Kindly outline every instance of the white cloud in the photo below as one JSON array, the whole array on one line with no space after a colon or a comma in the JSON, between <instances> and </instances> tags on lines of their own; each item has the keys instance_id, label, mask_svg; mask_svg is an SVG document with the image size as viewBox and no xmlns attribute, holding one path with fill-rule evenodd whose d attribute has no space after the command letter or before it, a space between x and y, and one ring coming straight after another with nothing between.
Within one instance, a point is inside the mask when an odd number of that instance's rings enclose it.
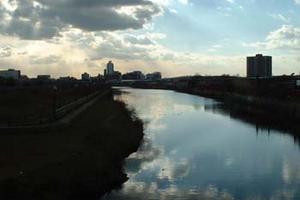
<instances>
[{"instance_id":1,"label":"white cloud","mask_svg":"<svg viewBox=\"0 0 300 200\"><path fill-rule=\"evenodd\" d=\"M269 16L276 20L278 20L282 21L286 23L290 22L291 19L287 17L283 16L285 15L279 14L269 14Z\"/></svg>"},{"instance_id":2,"label":"white cloud","mask_svg":"<svg viewBox=\"0 0 300 200\"><path fill-rule=\"evenodd\" d=\"M189 4L189 0L178 0L178 2L182 4L187 5Z\"/></svg>"},{"instance_id":3,"label":"white cloud","mask_svg":"<svg viewBox=\"0 0 300 200\"><path fill-rule=\"evenodd\" d=\"M232 4L236 3L235 2L235 0L225 0L228 2Z\"/></svg>"},{"instance_id":4,"label":"white cloud","mask_svg":"<svg viewBox=\"0 0 300 200\"><path fill-rule=\"evenodd\" d=\"M248 46L265 49L281 49L296 50L300 50L300 27L296 27L292 25L283 25L282 27L269 33L264 42L259 42L248 44Z\"/></svg>"}]
</instances>

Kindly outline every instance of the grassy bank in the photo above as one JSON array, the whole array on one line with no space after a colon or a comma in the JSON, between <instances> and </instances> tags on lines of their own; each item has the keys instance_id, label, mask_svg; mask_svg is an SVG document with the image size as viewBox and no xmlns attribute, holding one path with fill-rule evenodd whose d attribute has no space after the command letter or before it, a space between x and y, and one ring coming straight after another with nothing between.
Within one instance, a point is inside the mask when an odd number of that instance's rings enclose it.
<instances>
[{"instance_id":1,"label":"grassy bank","mask_svg":"<svg viewBox=\"0 0 300 200\"><path fill-rule=\"evenodd\" d=\"M23 199L45 200L56 199L70 199L74 200L79 199L85 200L92 199L99 199L99 197L111 189L119 187L127 178L123 171L123 165L124 159L138 148L143 136L143 126L141 121L131 118L131 112L126 109L123 103L113 101L111 95L98 101L88 110L72 123L70 127L60 130L44 133L35 133L20 135L0 135L0 199L6 200Z\"/></svg>"},{"instance_id":2,"label":"grassy bank","mask_svg":"<svg viewBox=\"0 0 300 200\"><path fill-rule=\"evenodd\" d=\"M249 96L232 93L228 93L212 91L207 92L207 91L188 89L184 90L175 90L178 92L186 93L203 97L215 99L223 104L212 108L213 109L226 113L232 117L265 129L273 129L282 131L290 134L298 138L299 138L300 128L299 122L300 118L300 104L288 101Z\"/></svg>"},{"instance_id":3,"label":"grassy bank","mask_svg":"<svg viewBox=\"0 0 300 200\"><path fill-rule=\"evenodd\" d=\"M35 123L47 119L52 118L54 111L79 99L85 97L98 91L104 91L107 86L103 84L83 83L79 82L77 83L63 84L59 83L45 85L22 87L0 87L0 126L14 126L14 124L20 124ZM52 88L56 88L55 90Z\"/></svg>"}]
</instances>

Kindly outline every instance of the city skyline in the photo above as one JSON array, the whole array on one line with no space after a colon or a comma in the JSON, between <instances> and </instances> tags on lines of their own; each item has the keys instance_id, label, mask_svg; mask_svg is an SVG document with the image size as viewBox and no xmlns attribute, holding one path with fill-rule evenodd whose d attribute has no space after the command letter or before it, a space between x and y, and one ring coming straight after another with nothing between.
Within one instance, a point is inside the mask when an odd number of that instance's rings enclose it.
<instances>
[{"instance_id":1,"label":"city skyline","mask_svg":"<svg viewBox=\"0 0 300 200\"><path fill-rule=\"evenodd\" d=\"M259 53L273 56L273 75L299 73L300 59L299 53L300 47L300 20L297 16L300 10L300 2L296 0L290 0L278 2L271 0L262 1L248 0L170 0L166 1L156 0L149 1L143 0L121 1L96 1L80 2L75 0L53 1L30 0L18 1L2 0L0 4L0 15L3 20L0 24L0 69L14 68L19 69L30 76L35 76L39 74L50 74L54 77L69 75L78 77L85 71L91 74L102 73L108 60L112 60L116 63L116 67L123 73L130 71L139 70L149 73L155 71L161 71L165 77L197 74L208 75L219 75L226 74L246 76L245 60L247 56Z\"/></svg>"}]
</instances>

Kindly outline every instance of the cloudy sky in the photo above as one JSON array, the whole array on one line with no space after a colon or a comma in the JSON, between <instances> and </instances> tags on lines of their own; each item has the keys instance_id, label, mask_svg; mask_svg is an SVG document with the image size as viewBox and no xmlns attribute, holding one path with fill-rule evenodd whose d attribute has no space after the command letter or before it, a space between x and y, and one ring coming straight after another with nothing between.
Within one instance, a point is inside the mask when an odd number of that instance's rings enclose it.
<instances>
[{"instance_id":1,"label":"cloudy sky","mask_svg":"<svg viewBox=\"0 0 300 200\"><path fill-rule=\"evenodd\" d=\"M23 74L34 76L38 74L50 74L55 77L71 75L77 77L85 71L93 75L103 72L105 65L109 60L113 60L118 71L125 72L133 70L141 70L145 72L160 71L166 76L171 76L200 74L204 75L233 74L245 75L245 56L257 53L273 55L273 74L281 74L300 73L300 0L0 0L0 69L12 68L21 69Z\"/></svg>"}]
</instances>

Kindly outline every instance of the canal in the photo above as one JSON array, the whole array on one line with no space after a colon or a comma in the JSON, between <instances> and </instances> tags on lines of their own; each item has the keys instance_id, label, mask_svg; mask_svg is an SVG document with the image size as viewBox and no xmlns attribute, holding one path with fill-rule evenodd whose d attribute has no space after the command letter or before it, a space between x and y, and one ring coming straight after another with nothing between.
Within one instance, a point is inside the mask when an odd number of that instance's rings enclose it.
<instances>
[{"instance_id":1,"label":"canal","mask_svg":"<svg viewBox=\"0 0 300 200\"><path fill-rule=\"evenodd\" d=\"M144 141L139 150L127 159L125 169L129 179L120 190L113 191L104 199L244 199L300 199L300 155L299 144L292 135L270 128L262 128L255 124L248 123L241 119L232 117L226 110L222 110L221 103L206 98L164 90L150 90L123 88L121 94L116 95L115 99L124 101L128 106L136 111L136 115L145 122L145 134Z\"/></svg>"}]
</instances>

